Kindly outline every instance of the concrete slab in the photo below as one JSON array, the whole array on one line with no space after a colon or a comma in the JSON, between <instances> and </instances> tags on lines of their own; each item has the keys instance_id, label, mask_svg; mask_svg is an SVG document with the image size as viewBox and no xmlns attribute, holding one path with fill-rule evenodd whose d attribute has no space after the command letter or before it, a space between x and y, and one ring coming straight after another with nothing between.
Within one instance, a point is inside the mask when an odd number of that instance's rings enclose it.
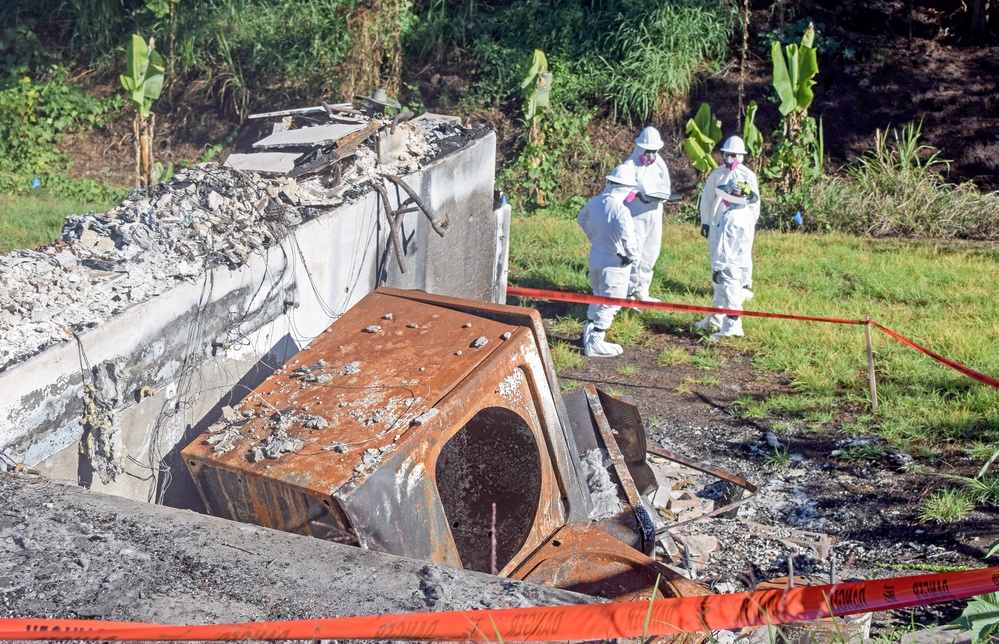
<instances>
[{"instance_id":1,"label":"concrete slab","mask_svg":"<svg viewBox=\"0 0 999 644\"><path fill-rule=\"evenodd\" d=\"M240 170L268 174L286 174L293 169L295 160L302 156L302 152L261 152L247 154L237 153L231 154L223 165Z\"/></svg>"},{"instance_id":2,"label":"concrete slab","mask_svg":"<svg viewBox=\"0 0 999 644\"><path fill-rule=\"evenodd\" d=\"M317 147L330 144L344 137L363 129L364 125L328 124L324 125L297 129L272 134L253 144L253 148L262 150L295 147Z\"/></svg>"},{"instance_id":3,"label":"concrete slab","mask_svg":"<svg viewBox=\"0 0 999 644\"><path fill-rule=\"evenodd\" d=\"M0 473L0 498L4 498L4 511L0 518L0 618L19 617L74 618L182 624L223 623L415 612L602 602L593 597L419 561L162 506L101 494L39 477Z\"/></svg>"}]
</instances>

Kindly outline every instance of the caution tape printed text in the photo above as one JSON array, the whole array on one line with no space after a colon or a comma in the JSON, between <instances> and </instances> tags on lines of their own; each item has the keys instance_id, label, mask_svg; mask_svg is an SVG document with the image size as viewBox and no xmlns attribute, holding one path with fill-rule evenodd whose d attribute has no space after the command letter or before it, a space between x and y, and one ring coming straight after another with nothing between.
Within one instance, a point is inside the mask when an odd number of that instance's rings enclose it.
<instances>
[{"instance_id":1,"label":"caution tape printed text","mask_svg":"<svg viewBox=\"0 0 999 644\"><path fill-rule=\"evenodd\" d=\"M874 321L857 320L772 313L756 311L725 309L663 302L649 302L576 293L518 287L507 287L507 295L532 299L569 302L583 304L602 304L612 306L697 313L769 318L856 325L870 324L906 345L959 372L977 381L995 388L999 389L999 379L988 376L938 354L908 339L894 331Z\"/></svg>"},{"instance_id":2,"label":"caution tape printed text","mask_svg":"<svg viewBox=\"0 0 999 644\"><path fill-rule=\"evenodd\" d=\"M999 591L999 567L985 569L787 589L659 600L651 604L651 616L646 629L646 618L650 613L650 603L644 601L545 607L385 615L276 622L186 626L77 620L1 619L0 640L52 640L185 641L360 639L393 639L419 641L507 641L591 640L723 630L883 610L896 609L962 599Z\"/></svg>"}]
</instances>

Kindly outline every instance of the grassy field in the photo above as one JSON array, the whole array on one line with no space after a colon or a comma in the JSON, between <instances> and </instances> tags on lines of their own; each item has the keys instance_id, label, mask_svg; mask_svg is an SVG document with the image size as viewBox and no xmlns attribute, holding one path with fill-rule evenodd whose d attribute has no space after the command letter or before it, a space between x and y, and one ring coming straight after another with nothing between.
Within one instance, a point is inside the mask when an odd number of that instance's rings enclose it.
<instances>
[{"instance_id":1,"label":"grassy field","mask_svg":"<svg viewBox=\"0 0 999 644\"><path fill-rule=\"evenodd\" d=\"M22 197L7 195L0 195L0 252L5 252L15 249L32 249L59 239L66 215L79 214L87 211L87 207L76 200L41 197ZM100 205L99 209L104 210L107 205Z\"/></svg>"},{"instance_id":2,"label":"grassy field","mask_svg":"<svg viewBox=\"0 0 999 644\"><path fill-rule=\"evenodd\" d=\"M936 352L985 374L999 375L999 305L993 295L999 291L999 249L979 244L877 240L836 234L814 235L760 230L755 245L754 297L746 309L770 312L853 319L868 317ZM878 381L879 409L870 413L864 327L746 317L746 337L725 341L752 352L757 369L787 374L796 394L742 404L742 413L759 417L779 417L804 423L831 418L833 409L855 409L845 430L858 434L881 434L897 447L928 459L940 458L946 450L958 449L980 462L990 457L999 439L999 392L938 363L877 330L872 331ZM585 268L589 244L574 220L548 218L515 218L511 234L510 282L519 286L590 292ZM711 292L705 243L693 225L668 224L651 294L667 302L710 306ZM607 336L625 345L637 342L645 331L670 330L692 331L698 315L649 311L644 316L620 315ZM580 332L586 309L580 305L558 324L565 330Z\"/></svg>"}]
</instances>

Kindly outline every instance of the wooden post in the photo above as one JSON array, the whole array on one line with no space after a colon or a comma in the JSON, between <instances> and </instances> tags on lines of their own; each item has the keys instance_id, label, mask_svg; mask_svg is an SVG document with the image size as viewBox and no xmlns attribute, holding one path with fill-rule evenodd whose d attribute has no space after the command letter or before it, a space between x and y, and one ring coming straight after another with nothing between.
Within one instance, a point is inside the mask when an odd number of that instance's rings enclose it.
<instances>
[{"instance_id":1,"label":"wooden post","mask_svg":"<svg viewBox=\"0 0 999 644\"><path fill-rule=\"evenodd\" d=\"M865 315L865 334L867 350L869 377L869 383L871 394L872 411L876 411L878 407L876 383L872 346L869 317Z\"/></svg>"}]
</instances>

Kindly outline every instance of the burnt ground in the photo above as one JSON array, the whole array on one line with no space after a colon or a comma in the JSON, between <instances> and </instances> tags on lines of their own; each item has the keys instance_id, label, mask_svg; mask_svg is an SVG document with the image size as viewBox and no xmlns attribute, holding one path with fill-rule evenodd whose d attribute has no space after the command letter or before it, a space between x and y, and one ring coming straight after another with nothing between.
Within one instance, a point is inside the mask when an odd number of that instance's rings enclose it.
<instances>
[{"instance_id":1,"label":"burnt ground","mask_svg":"<svg viewBox=\"0 0 999 644\"><path fill-rule=\"evenodd\" d=\"M693 354L708 348L704 338L691 327L691 331L654 330L616 359L585 358L584 368L560 372L560 381L593 384L613 394L631 396L638 405L650 441L665 449L742 476L760 488L756 497L739 509L736 518L718 518L677 528L677 535L710 534L719 539L719 548L696 577L723 592L745 590L763 581L788 575L791 557L794 574L811 574L825 580L834 572L837 580L879 578L999 564L999 557L982 560L990 545L999 538L999 511L976 511L961 521L943 526L919 523L919 502L943 482L942 473L974 476L976 467L956 457L935 465L918 460L900 469L900 457L890 452L876 461L846 462L832 455L850 436L838 429L864 409L839 408L833 421L817 428L806 423L776 424L788 419L747 420L737 417L735 401L744 395L759 399L793 392L781 375L758 372L736 338L711 348L725 359L722 368L708 372L689 365L659 366L655 360L667 348L678 347ZM915 609L915 622L923 625L952 621L963 609L964 601ZM875 614L874 632L882 633L911 624L909 610ZM546 322L571 314L568 307L554 303L539 307ZM787 451L791 461L784 465L772 463L771 433ZM691 488L703 497L714 478L701 475ZM817 534L827 534L833 544L828 557L821 557ZM581 338L552 335L549 339L561 339L581 349Z\"/></svg>"}]
</instances>

